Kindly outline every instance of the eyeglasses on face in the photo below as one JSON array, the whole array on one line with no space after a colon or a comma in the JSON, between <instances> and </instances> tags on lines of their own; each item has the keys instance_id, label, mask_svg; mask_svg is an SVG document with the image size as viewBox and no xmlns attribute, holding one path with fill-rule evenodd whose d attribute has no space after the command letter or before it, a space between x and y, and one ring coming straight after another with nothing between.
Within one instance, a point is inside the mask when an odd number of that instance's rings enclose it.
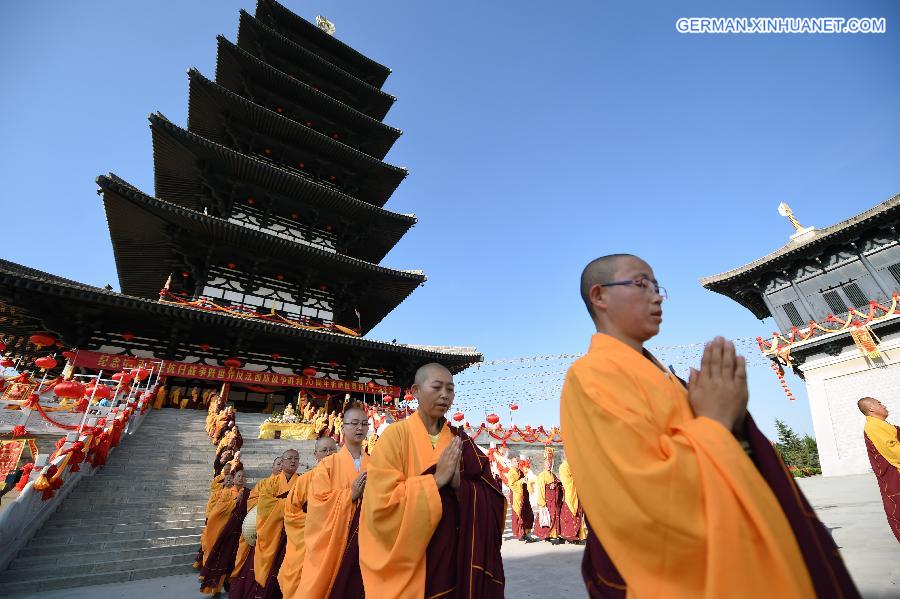
<instances>
[{"instance_id":1,"label":"eyeglasses on face","mask_svg":"<svg viewBox=\"0 0 900 599\"><path fill-rule=\"evenodd\" d=\"M616 281L604 283L600 283L600 285L605 287L616 286L635 286L643 288L646 292L648 290L658 295L663 299L667 299L668 296L665 288L660 286L654 281L645 277L641 277L632 280Z\"/></svg>"}]
</instances>

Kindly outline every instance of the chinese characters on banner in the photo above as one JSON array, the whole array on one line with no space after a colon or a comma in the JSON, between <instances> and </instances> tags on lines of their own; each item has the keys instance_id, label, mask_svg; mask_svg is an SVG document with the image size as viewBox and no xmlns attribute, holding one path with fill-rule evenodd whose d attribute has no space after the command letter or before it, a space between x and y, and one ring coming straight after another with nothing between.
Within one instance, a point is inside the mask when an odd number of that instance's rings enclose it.
<instances>
[{"instance_id":1,"label":"chinese characters on banner","mask_svg":"<svg viewBox=\"0 0 900 599\"><path fill-rule=\"evenodd\" d=\"M376 385L370 388L367 383L335 379L252 371L228 367L168 361L163 361L161 375L174 377L235 383L328 390L344 392L378 393L398 396L401 391L398 387ZM115 370L128 369L140 367L149 368L154 361L126 356L113 355L104 353L79 350L76 354L74 365L97 370L102 369Z\"/></svg>"}]
</instances>

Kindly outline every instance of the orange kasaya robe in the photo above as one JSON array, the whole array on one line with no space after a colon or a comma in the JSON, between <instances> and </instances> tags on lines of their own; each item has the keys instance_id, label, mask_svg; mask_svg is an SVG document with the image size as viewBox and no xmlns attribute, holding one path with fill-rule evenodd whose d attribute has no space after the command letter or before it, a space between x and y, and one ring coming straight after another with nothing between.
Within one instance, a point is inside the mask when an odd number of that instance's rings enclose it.
<instances>
[{"instance_id":1,"label":"orange kasaya robe","mask_svg":"<svg viewBox=\"0 0 900 599\"><path fill-rule=\"evenodd\" d=\"M206 525L201 535L200 541L202 554L201 565L205 564L211 547L218 537L230 517L234 503L235 492L233 487L219 488L213 492L207 504L206 511Z\"/></svg>"},{"instance_id":2,"label":"orange kasaya robe","mask_svg":"<svg viewBox=\"0 0 900 599\"><path fill-rule=\"evenodd\" d=\"M883 420L867 415L864 430L864 438L867 449L867 453L879 486L888 522L896 538L900 542L900 432L897 427Z\"/></svg>"},{"instance_id":3,"label":"orange kasaya robe","mask_svg":"<svg viewBox=\"0 0 900 599\"><path fill-rule=\"evenodd\" d=\"M352 485L361 472L367 471L369 457L362 451L360 456L361 464L359 472L349 451L345 445L336 453L322 459L313 470L308 495L305 541L306 547L300 583L292 599L323 599L328 597L342 563L343 554L348 541L351 522L358 503L351 500Z\"/></svg>"},{"instance_id":4,"label":"orange kasaya robe","mask_svg":"<svg viewBox=\"0 0 900 599\"><path fill-rule=\"evenodd\" d=\"M306 514L309 487L312 479L312 469L296 477L293 486L286 499L284 507L284 525L287 541L285 556L278 574L278 581L283 597L292 597L295 593L300 582L306 550L305 538Z\"/></svg>"},{"instance_id":5,"label":"orange kasaya robe","mask_svg":"<svg viewBox=\"0 0 900 599\"><path fill-rule=\"evenodd\" d=\"M231 579L236 579L244 565L251 549L251 546L245 542L243 535L240 539L236 557L235 565L230 576ZM256 483L250 491L247 502L247 512L253 509L258 504L260 489L269 480L274 477L270 476Z\"/></svg>"},{"instance_id":6,"label":"orange kasaya robe","mask_svg":"<svg viewBox=\"0 0 900 599\"><path fill-rule=\"evenodd\" d=\"M266 484L260 487L259 499L256 505L257 511L257 536L254 555L254 573L257 584L261 587L266 587L269 578L273 575L277 575L277 570L272 569L280 567L279 552L283 551L282 540L284 533L284 507L287 496L293 485L294 475L289 480L283 472L268 479Z\"/></svg>"},{"instance_id":7,"label":"orange kasaya robe","mask_svg":"<svg viewBox=\"0 0 900 599\"><path fill-rule=\"evenodd\" d=\"M834 545L791 479L775 480L761 474L762 468L786 470L778 460L765 463L772 449L747 415L747 427L753 461L732 433L714 420L694 417L683 382L653 359L606 334L595 334L588 354L576 361L568 371L562 392L561 419L565 449L591 533L582 570L591 597L622 596L634 597L737 598L780 597L803 598L819 596L858 597ZM796 505L805 506L801 515L782 498L784 490ZM800 539L807 545L816 545L810 553L801 552ZM817 571L816 591L810 574Z\"/></svg>"},{"instance_id":8,"label":"orange kasaya robe","mask_svg":"<svg viewBox=\"0 0 900 599\"><path fill-rule=\"evenodd\" d=\"M433 596L460 599L503 598L505 584L500 549L506 514L506 504L499 483L492 475L488 458L461 429L453 432L445 420L434 446L419 413L393 424L385 430L369 460L368 477L363 497L359 531L359 562L367 596L397 599L420 599ZM453 436L459 436L463 443L460 483L458 490L448 484L439 489L433 474L440 455L451 443Z\"/></svg>"}]
</instances>

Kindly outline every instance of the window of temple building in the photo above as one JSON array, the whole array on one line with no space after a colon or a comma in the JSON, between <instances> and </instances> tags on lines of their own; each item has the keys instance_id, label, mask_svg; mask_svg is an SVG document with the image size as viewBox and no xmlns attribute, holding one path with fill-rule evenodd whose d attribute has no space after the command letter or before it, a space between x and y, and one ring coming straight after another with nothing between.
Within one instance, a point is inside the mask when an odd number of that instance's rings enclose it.
<instances>
[{"instance_id":1,"label":"window of temple building","mask_svg":"<svg viewBox=\"0 0 900 599\"><path fill-rule=\"evenodd\" d=\"M835 290L823 292L823 297L834 315L838 315L847 312L848 308L841 297Z\"/></svg>"},{"instance_id":2,"label":"window of temple building","mask_svg":"<svg viewBox=\"0 0 900 599\"><path fill-rule=\"evenodd\" d=\"M800 327L805 325L806 323L793 303L794 302L790 302L782 306L785 313L793 326Z\"/></svg>"},{"instance_id":3,"label":"window of temple building","mask_svg":"<svg viewBox=\"0 0 900 599\"><path fill-rule=\"evenodd\" d=\"M888 270L897 283L900 284L900 263L896 264L889 265Z\"/></svg>"},{"instance_id":4,"label":"window of temple building","mask_svg":"<svg viewBox=\"0 0 900 599\"><path fill-rule=\"evenodd\" d=\"M860 309L869 307L869 301L856 283L849 283L842 286L843 290L854 307Z\"/></svg>"}]
</instances>

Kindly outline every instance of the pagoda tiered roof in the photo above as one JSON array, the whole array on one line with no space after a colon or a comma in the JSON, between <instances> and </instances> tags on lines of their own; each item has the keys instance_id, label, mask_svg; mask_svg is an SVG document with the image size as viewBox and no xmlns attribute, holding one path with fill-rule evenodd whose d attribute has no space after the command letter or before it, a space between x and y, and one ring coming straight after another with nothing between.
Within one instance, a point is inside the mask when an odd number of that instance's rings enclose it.
<instances>
[{"instance_id":1,"label":"pagoda tiered roof","mask_svg":"<svg viewBox=\"0 0 900 599\"><path fill-rule=\"evenodd\" d=\"M408 173L406 169L390 165L246 99L207 79L192 68L189 72L190 82L188 130L208 139L244 153L254 153L264 159L281 162L283 167L307 173L318 171L318 178L327 183L329 174L336 173L334 184L359 199L379 206L384 205Z\"/></svg>"},{"instance_id":2,"label":"pagoda tiered roof","mask_svg":"<svg viewBox=\"0 0 900 599\"><path fill-rule=\"evenodd\" d=\"M314 52L319 56L357 77L376 87L381 87L391 71L388 67L380 64L330 35L273 0L258 0L255 17L286 37Z\"/></svg>"},{"instance_id":3,"label":"pagoda tiered roof","mask_svg":"<svg viewBox=\"0 0 900 599\"><path fill-rule=\"evenodd\" d=\"M337 224L345 227L353 236L345 242L345 253L370 262L379 262L416 221L414 216L395 213L351 197L332 187L323 185L297 171L285 169L263 159L242 154L187 131L159 115L150 115L153 144L156 197L198 211L205 209L203 193L221 193L236 201L251 197L267 196L283 206L286 213L307 208L316 211L322 219L332 215ZM207 202L217 201L218 197L208 197ZM231 197L242 191L241 197Z\"/></svg>"},{"instance_id":4,"label":"pagoda tiered roof","mask_svg":"<svg viewBox=\"0 0 900 599\"><path fill-rule=\"evenodd\" d=\"M343 255L287 240L268 232L255 230L147 195L115 176L100 176L97 181L102 191L122 291L126 294L146 298L157 298L164 283L172 272L184 268L185 258L205 257L208 262L219 264L236 263L239 271L243 263L254 262L265 266L267 271L311 277L313 282L333 288L353 288L364 300L364 306L335 305L334 322L347 326L358 324L353 308L360 308L359 326L365 335L427 278L419 271L404 271L391 269Z\"/></svg>"},{"instance_id":5,"label":"pagoda tiered roof","mask_svg":"<svg viewBox=\"0 0 900 599\"><path fill-rule=\"evenodd\" d=\"M280 98L278 103L272 102L268 108L297 109L309 110L314 116L315 124L324 119L330 121L334 128L341 127L350 132L344 136L346 142L376 158L382 159L402 133L400 130L371 117L293 77L277 69L229 41L222 35L217 37L218 47L216 67L216 83L254 102L263 103L268 95Z\"/></svg>"},{"instance_id":6,"label":"pagoda tiered roof","mask_svg":"<svg viewBox=\"0 0 900 599\"><path fill-rule=\"evenodd\" d=\"M242 10L240 16L238 39L238 46L292 76L308 80L308 83L329 95L378 120L383 120L396 98L380 89L352 75L277 32Z\"/></svg>"},{"instance_id":7,"label":"pagoda tiered roof","mask_svg":"<svg viewBox=\"0 0 900 599\"><path fill-rule=\"evenodd\" d=\"M384 368L393 371L397 384L407 385L417 367L432 361L440 362L456 373L482 360L482 356L471 348L447 348L441 351L362 338L329 331L298 328L276 323L238 317L189 306L161 302L92 286L0 259L0 328L10 346L8 352L31 359L46 352L26 343L27 337L38 331L52 331L67 347L117 349L129 355L145 357L151 352L158 357L181 361L188 356L214 360L238 354L248 361L273 367L292 367L297 371L307 366L323 363L319 370L328 370L327 362L336 360L341 366L354 364L372 369ZM135 336L125 344L121 334L127 331ZM197 345L211 341L214 346L203 350Z\"/></svg>"}]
</instances>

